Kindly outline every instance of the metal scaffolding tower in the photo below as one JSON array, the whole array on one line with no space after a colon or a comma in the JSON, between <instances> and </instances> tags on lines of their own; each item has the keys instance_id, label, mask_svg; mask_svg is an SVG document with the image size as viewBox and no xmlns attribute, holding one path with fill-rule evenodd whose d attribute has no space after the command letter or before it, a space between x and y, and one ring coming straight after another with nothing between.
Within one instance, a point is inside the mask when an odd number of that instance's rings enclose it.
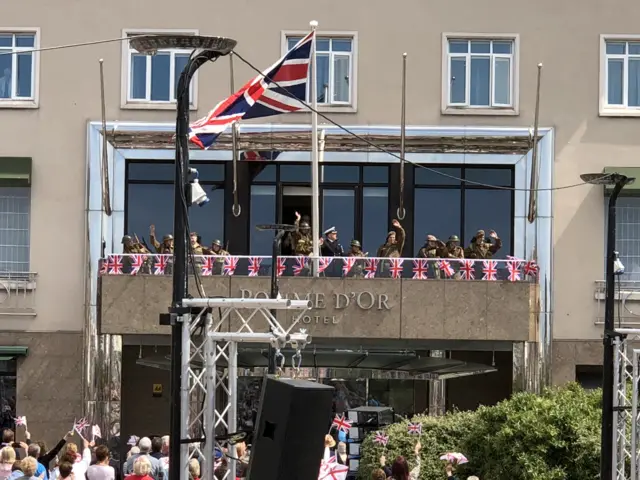
<instances>
[{"instance_id":1,"label":"metal scaffolding tower","mask_svg":"<svg viewBox=\"0 0 640 480\"><path fill-rule=\"evenodd\" d=\"M621 328L615 330L620 336L616 338L614 345L615 350L614 363L614 390L613 394L614 424L615 431L614 436L613 468L616 480L640 480L640 426L639 407L640 385L640 349L632 348L627 342L640 340L640 329L629 329Z\"/></svg>"},{"instance_id":2,"label":"metal scaffolding tower","mask_svg":"<svg viewBox=\"0 0 640 480\"><path fill-rule=\"evenodd\" d=\"M285 359L280 350L289 344L296 352L291 360L294 370L300 368L301 352L312 340L304 329L292 332L302 317L311 307L311 302L304 300L271 299L211 298L199 299L183 299L183 306L199 313L181 315L182 329L181 420L181 466L182 478L188 478L188 463L191 458L204 458L201 480L214 480L215 465L213 461L217 449L221 450L230 446L227 441L217 442L215 437L236 432L237 424L237 366L238 343L264 343L274 347L281 370L284 366ZM300 312L286 329L280 324L275 315L279 310ZM228 468L225 479L236 479L236 460L235 451L226 457Z\"/></svg>"}]
</instances>

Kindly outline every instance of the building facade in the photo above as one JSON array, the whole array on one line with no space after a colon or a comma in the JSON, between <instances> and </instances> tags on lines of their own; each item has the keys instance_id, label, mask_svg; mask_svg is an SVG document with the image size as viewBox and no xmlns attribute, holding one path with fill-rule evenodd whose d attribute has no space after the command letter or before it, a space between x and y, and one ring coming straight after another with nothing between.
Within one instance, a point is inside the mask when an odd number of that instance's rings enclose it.
<instances>
[{"instance_id":1,"label":"building facade","mask_svg":"<svg viewBox=\"0 0 640 480\"><path fill-rule=\"evenodd\" d=\"M290 259L280 287L285 294L322 295L330 302L305 319L319 348L449 359L430 380L391 386L388 379L367 378L358 398L376 397L406 412L495 402L516 390L575 380L591 382L600 364L605 211L606 193L600 187L578 186L580 173L636 168L635 117L640 115L635 70L639 37L632 21L635 3L622 10L580 4L580 10L544 3L532 10L528 4L498 2L495 16L482 5L408 3L395 13L376 1L366 7L331 2L314 11L286 1L275 10L272 5L232 4L221 13L199 0L190 5L191 11L213 11L176 24L175 5L111 1L109 9L71 2L63 8L26 2L5 7L0 29L0 106L2 113L0 176L0 264L6 294L0 308L1 383L6 423L12 415L28 415L33 435L54 437L67 430L74 416L88 415L115 433L163 433L168 427L168 375L158 361L168 354L168 334L156 317L168 307L170 282L164 275L100 275L99 259L121 254L123 234L148 238L150 224L162 235L172 230L171 134L175 119L175 84L189 52L168 49L153 57L139 55L123 40L59 49L48 48L148 33L217 34L238 39L237 53L260 70L271 64L307 30L309 20L318 19L317 72L319 111L350 132L322 119L321 227L337 226L344 247L355 237L372 257L402 208L406 238L401 278L344 278L340 269L319 279L294 278L295 259ZM269 256L272 233L256 231L256 224L292 221L296 211L310 214L310 114L306 111L240 126L240 160L234 165L228 136L213 149L191 153L212 202L192 210L190 225L208 243L218 238L239 261L233 277L204 279L214 294L247 295L266 290L267 258L257 278L248 278L250 256ZM496 231L502 239L497 281L474 280L414 279L413 261L427 234L460 236L465 245L479 228ZM635 190L631 186L621 202L619 250L629 273L620 296L620 322L633 326L638 237ZM201 69L192 85L192 119L200 117L231 92L229 57ZM407 163L399 162L401 69L403 52L407 52ZM538 262L538 276L509 281L507 255ZM539 136L533 139L537 63L543 63ZM238 56L232 61L235 88L256 75ZM101 124L100 59L104 60L106 130ZM536 210L529 220L531 172L537 172ZM337 308L342 295L375 303ZM105 213L102 184L108 177L110 214ZM534 166L531 149L537 140L539 156ZM83 20L69 29L69 17ZM445 376L444 367L454 369L457 375ZM364 137L373 147L348 132Z\"/></svg>"}]
</instances>

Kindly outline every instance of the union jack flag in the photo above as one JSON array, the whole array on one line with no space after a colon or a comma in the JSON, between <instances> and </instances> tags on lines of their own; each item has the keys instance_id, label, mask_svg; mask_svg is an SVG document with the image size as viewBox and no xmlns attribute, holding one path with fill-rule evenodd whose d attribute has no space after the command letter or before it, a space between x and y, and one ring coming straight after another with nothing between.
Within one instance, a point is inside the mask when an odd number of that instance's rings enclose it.
<instances>
[{"instance_id":1,"label":"union jack flag","mask_svg":"<svg viewBox=\"0 0 640 480\"><path fill-rule=\"evenodd\" d=\"M389 437L385 435L381 432L376 432L374 437L373 442L384 446L388 445Z\"/></svg>"},{"instance_id":2,"label":"union jack flag","mask_svg":"<svg viewBox=\"0 0 640 480\"><path fill-rule=\"evenodd\" d=\"M329 266L333 260L333 257L321 257L323 258L319 258L318 267L318 273L321 273L325 271Z\"/></svg>"},{"instance_id":3,"label":"union jack flag","mask_svg":"<svg viewBox=\"0 0 640 480\"><path fill-rule=\"evenodd\" d=\"M262 262L262 258L260 257L251 257L249 258L248 275L249 277L253 277L258 276L260 268Z\"/></svg>"},{"instance_id":4,"label":"union jack flag","mask_svg":"<svg viewBox=\"0 0 640 480\"><path fill-rule=\"evenodd\" d=\"M390 271L393 279L394 278L400 278L402 274L403 270L403 259L396 258L392 258L391 260L390 258Z\"/></svg>"},{"instance_id":5,"label":"union jack flag","mask_svg":"<svg viewBox=\"0 0 640 480\"><path fill-rule=\"evenodd\" d=\"M483 260L483 280L491 281L495 281L497 279L496 274L497 276L497 262L494 260Z\"/></svg>"},{"instance_id":6,"label":"union jack flag","mask_svg":"<svg viewBox=\"0 0 640 480\"><path fill-rule=\"evenodd\" d=\"M343 272L343 276L347 276L350 272L354 265L356 261L356 257L346 257L348 258L343 258L343 266L342 268Z\"/></svg>"},{"instance_id":7,"label":"union jack flag","mask_svg":"<svg viewBox=\"0 0 640 480\"><path fill-rule=\"evenodd\" d=\"M413 259L413 279L428 279L428 273L427 260L425 259Z\"/></svg>"},{"instance_id":8,"label":"union jack flag","mask_svg":"<svg viewBox=\"0 0 640 480\"><path fill-rule=\"evenodd\" d=\"M422 433L422 424L420 423L409 423L408 426L407 431L408 429L408 434L413 435L421 435Z\"/></svg>"},{"instance_id":9,"label":"union jack flag","mask_svg":"<svg viewBox=\"0 0 640 480\"><path fill-rule=\"evenodd\" d=\"M278 260L277 265L277 276L282 276L284 273L286 269L286 258L279 257L277 260Z\"/></svg>"},{"instance_id":10,"label":"union jack flag","mask_svg":"<svg viewBox=\"0 0 640 480\"><path fill-rule=\"evenodd\" d=\"M461 260L460 272L464 280L475 280L475 275L474 260Z\"/></svg>"},{"instance_id":11,"label":"union jack flag","mask_svg":"<svg viewBox=\"0 0 640 480\"><path fill-rule=\"evenodd\" d=\"M535 277L537 276L539 271L539 267L535 261L531 260L526 263L524 268L524 272L526 276L530 276Z\"/></svg>"},{"instance_id":12,"label":"union jack flag","mask_svg":"<svg viewBox=\"0 0 640 480\"><path fill-rule=\"evenodd\" d=\"M84 430L91 424L85 419L87 418L82 418L79 420L74 420L73 429L74 430L81 435L82 435L83 430Z\"/></svg>"},{"instance_id":13,"label":"union jack flag","mask_svg":"<svg viewBox=\"0 0 640 480\"><path fill-rule=\"evenodd\" d=\"M213 273L214 268L215 264L215 257L211 256L204 256L204 263L201 267L201 274L204 276L211 276Z\"/></svg>"},{"instance_id":14,"label":"union jack flag","mask_svg":"<svg viewBox=\"0 0 640 480\"><path fill-rule=\"evenodd\" d=\"M249 82L234 94L221 102L209 112L207 116L191 124L189 135L191 141L204 149L209 148L228 127L242 119L262 118L302 110L303 104L298 101L306 98L308 72L315 32L311 32L301 40L278 61Z\"/></svg>"},{"instance_id":15,"label":"union jack flag","mask_svg":"<svg viewBox=\"0 0 640 480\"><path fill-rule=\"evenodd\" d=\"M131 268L131 275L136 275L140 270L143 266L146 259L146 255L136 254L130 257L132 261Z\"/></svg>"},{"instance_id":16,"label":"union jack flag","mask_svg":"<svg viewBox=\"0 0 640 480\"><path fill-rule=\"evenodd\" d=\"M293 270L295 276L299 276L303 270L307 267L308 257L300 256L299 255L296 259L296 265L294 265Z\"/></svg>"},{"instance_id":17,"label":"union jack flag","mask_svg":"<svg viewBox=\"0 0 640 480\"><path fill-rule=\"evenodd\" d=\"M121 255L109 255L107 262L108 262L109 274L115 275L119 275L123 273L123 264Z\"/></svg>"},{"instance_id":18,"label":"union jack flag","mask_svg":"<svg viewBox=\"0 0 640 480\"><path fill-rule=\"evenodd\" d=\"M367 259L365 263L365 278L374 278L376 273L379 260L377 259Z\"/></svg>"},{"instance_id":19,"label":"union jack flag","mask_svg":"<svg viewBox=\"0 0 640 480\"><path fill-rule=\"evenodd\" d=\"M108 274L109 268L109 263L108 258L106 259L101 259L100 262L100 273L101 275L105 275Z\"/></svg>"},{"instance_id":20,"label":"union jack flag","mask_svg":"<svg viewBox=\"0 0 640 480\"><path fill-rule=\"evenodd\" d=\"M453 276L455 272L449 261L445 260L442 260L437 263L438 268L445 274L445 276L449 278L449 277Z\"/></svg>"},{"instance_id":21,"label":"union jack flag","mask_svg":"<svg viewBox=\"0 0 640 480\"><path fill-rule=\"evenodd\" d=\"M519 281L521 280L521 276L519 268L520 268L520 262L511 260L512 261L509 261L507 265L508 271L509 272L508 279L513 282Z\"/></svg>"},{"instance_id":22,"label":"union jack flag","mask_svg":"<svg viewBox=\"0 0 640 480\"><path fill-rule=\"evenodd\" d=\"M515 267L516 269L520 269L523 263L524 263L523 260L513 256L506 256L507 260L510 262L514 262L516 266Z\"/></svg>"},{"instance_id":23,"label":"union jack flag","mask_svg":"<svg viewBox=\"0 0 640 480\"><path fill-rule=\"evenodd\" d=\"M168 264L170 256L166 255L156 255L155 257L154 268L154 275L164 275L165 273L166 268Z\"/></svg>"},{"instance_id":24,"label":"union jack flag","mask_svg":"<svg viewBox=\"0 0 640 480\"><path fill-rule=\"evenodd\" d=\"M223 274L229 276L233 275L234 274L238 264L238 258L234 256L225 256L224 261L223 270Z\"/></svg>"},{"instance_id":25,"label":"union jack flag","mask_svg":"<svg viewBox=\"0 0 640 480\"><path fill-rule=\"evenodd\" d=\"M334 427L338 429L338 431L343 431L347 434L350 428L351 428L352 424L344 415L336 415L332 422L332 428Z\"/></svg>"},{"instance_id":26,"label":"union jack flag","mask_svg":"<svg viewBox=\"0 0 640 480\"><path fill-rule=\"evenodd\" d=\"M18 426L27 426L27 420L26 416L18 416L18 417L14 419L15 425Z\"/></svg>"}]
</instances>

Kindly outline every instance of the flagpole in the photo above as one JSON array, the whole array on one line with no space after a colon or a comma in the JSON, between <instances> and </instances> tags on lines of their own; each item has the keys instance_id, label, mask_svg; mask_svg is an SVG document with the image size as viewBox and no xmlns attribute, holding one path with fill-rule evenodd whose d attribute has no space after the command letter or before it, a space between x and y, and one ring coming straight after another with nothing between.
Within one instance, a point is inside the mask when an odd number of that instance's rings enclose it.
<instances>
[{"instance_id":1,"label":"flagpole","mask_svg":"<svg viewBox=\"0 0 640 480\"><path fill-rule=\"evenodd\" d=\"M320 255L320 246L318 242L320 237L320 221L319 217L320 213L319 200L319 166L318 137L317 122L318 124L317 107L317 73L316 57L315 53L316 49L316 37L315 33L318 26L318 22L314 20L309 23L314 35L312 42L310 62L311 70L311 80L310 91L312 112L311 113L311 150L312 182L312 229L313 251L313 275L318 277L318 259Z\"/></svg>"}]
</instances>

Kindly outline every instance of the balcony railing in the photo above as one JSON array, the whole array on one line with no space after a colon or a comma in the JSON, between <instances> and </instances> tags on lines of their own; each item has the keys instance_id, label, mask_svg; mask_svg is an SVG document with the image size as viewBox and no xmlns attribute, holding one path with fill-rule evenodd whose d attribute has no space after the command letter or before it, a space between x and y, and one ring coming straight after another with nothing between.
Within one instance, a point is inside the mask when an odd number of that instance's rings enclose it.
<instances>
[{"instance_id":1,"label":"balcony railing","mask_svg":"<svg viewBox=\"0 0 640 480\"><path fill-rule=\"evenodd\" d=\"M37 273L33 272L0 272L0 315L35 316L35 299L36 281Z\"/></svg>"},{"instance_id":2,"label":"balcony railing","mask_svg":"<svg viewBox=\"0 0 640 480\"><path fill-rule=\"evenodd\" d=\"M368 279L379 278L446 279L492 281L533 282L537 279L538 268L535 262L512 258L506 260L395 258L358 257L319 257L318 262L319 275L326 277L361 278ZM193 256L190 268L203 276L237 276L260 277L271 275L272 261L271 256ZM113 254L102 260L100 266L100 275L172 275L173 256L156 254ZM311 258L302 256L288 257L283 256L278 259L277 272L278 276L290 277L294 276L305 277L312 276L313 262Z\"/></svg>"}]
</instances>

